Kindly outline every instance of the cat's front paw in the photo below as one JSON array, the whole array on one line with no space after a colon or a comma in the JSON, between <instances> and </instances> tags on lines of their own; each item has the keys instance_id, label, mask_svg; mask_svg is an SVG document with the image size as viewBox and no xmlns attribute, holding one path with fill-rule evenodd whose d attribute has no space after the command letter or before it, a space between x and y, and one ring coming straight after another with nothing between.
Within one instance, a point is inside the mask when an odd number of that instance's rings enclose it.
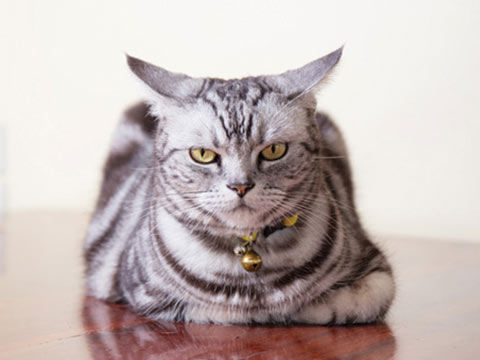
<instances>
[{"instance_id":1,"label":"cat's front paw","mask_svg":"<svg viewBox=\"0 0 480 360\"><path fill-rule=\"evenodd\" d=\"M316 303L318 304L308 306L293 315L291 319L294 323L315 324L321 325L334 324L336 319L336 316L332 308L331 308L325 303Z\"/></svg>"},{"instance_id":2,"label":"cat's front paw","mask_svg":"<svg viewBox=\"0 0 480 360\"><path fill-rule=\"evenodd\" d=\"M395 288L393 279L390 273L383 271L376 271L349 285L335 290L324 299L307 306L292 316L292 321L296 322L316 324L342 324L365 323L374 322L382 319L390 306L394 296Z\"/></svg>"}]
</instances>

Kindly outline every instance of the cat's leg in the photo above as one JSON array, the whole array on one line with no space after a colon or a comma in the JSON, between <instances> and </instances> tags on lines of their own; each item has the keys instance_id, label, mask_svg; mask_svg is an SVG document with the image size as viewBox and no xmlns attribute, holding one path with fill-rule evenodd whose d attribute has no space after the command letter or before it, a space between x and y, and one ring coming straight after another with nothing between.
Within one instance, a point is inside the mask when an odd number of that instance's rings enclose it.
<instances>
[{"instance_id":1,"label":"cat's leg","mask_svg":"<svg viewBox=\"0 0 480 360\"><path fill-rule=\"evenodd\" d=\"M318 324L348 324L373 322L382 319L389 307L393 299L395 290L394 281L391 273L384 271L375 271L348 286L345 286L333 291L326 297L317 303L309 305L291 317L294 322Z\"/></svg>"}]
</instances>

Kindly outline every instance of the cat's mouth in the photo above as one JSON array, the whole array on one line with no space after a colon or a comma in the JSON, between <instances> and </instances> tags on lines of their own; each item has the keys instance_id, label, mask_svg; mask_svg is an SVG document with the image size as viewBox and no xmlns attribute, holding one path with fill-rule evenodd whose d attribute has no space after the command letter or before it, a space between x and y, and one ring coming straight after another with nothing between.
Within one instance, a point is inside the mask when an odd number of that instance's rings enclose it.
<instances>
[{"instance_id":1,"label":"cat's mouth","mask_svg":"<svg viewBox=\"0 0 480 360\"><path fill-rule=\"evenodd\" d=\"M232 206L227 209L226 210L227 213L242 213L246 212L250 213L255 211L255 208L247 204L245 200L243 199L238 199Z\"/></svg>"},{"instance_id":2,"label":"cat's mouth","mask_svg":"<svg viewBox=\"0 0 480 360\"><path fill-rule=\"evenodd\" d=\"M257 208L247 203L244 199L240 199L231 204L228 208L223 210L222 221L226 224L234 229L238 232L242 233L246 233L254 231L258 231L262 224L259 224L259 212Z\"/></svg>"},{"instance_id":3,"label":"cat's mouth","mask_svg":"<svg viewBox=\"0 0 480 360\"><path fill-rule=\"evenodd\" d=\"M238 234L247 234L253 232L257 232L267 227L271 227L276 224L281 223L284 218L288 216L289 212L285 214L279 214L278 209L272 208L265 208L265 204L259 203L253 199L249 199L239 198L224 204L227 205L221 211L221 216L219 213L219 219Z\"/></svg>"},{"instance_id":4,"label":"cat's mouth","mask_svg":"<svg viewBox=\"0 0 480 360\"><path fill-rule=\"evenodd\" d=\"M244 201L242 201L236 206L231 210L234 211L243 211L245 210L249 211L253 211L254 209L246 204Z\"/></svg>"}]
</instances>

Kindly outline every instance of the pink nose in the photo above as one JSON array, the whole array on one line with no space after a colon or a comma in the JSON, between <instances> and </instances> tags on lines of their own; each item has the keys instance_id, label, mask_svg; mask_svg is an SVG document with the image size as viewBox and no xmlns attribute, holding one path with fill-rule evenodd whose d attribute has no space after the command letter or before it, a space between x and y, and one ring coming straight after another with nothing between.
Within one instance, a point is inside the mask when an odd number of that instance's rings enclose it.
<instances>
[{"instance_id":1,"label":"pink nose","mask_svg":"<svg viewBox=\"0 0 480 360\"><path fill-rule=\"evenodd\" d=\"M233 185L228 184L227 187L233 191L236 191L238 196L241 197L243 197L248 191L254 187L254 184L231 184Z\"/></svg>"}]
</instances>

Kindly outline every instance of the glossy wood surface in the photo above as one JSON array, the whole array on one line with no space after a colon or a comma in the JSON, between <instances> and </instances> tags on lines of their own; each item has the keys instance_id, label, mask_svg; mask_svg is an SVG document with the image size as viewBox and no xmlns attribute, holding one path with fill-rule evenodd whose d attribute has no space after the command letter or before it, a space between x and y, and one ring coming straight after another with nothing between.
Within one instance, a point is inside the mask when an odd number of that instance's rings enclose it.
<instances>
[{"instance_id":1,"label":"glossy wood surface","mask_svg":"<svg viewBox=\"0 0 480 360\"><path fill-rule=\"evenodd\" d=\"M438 242L415 239L380 237L378 241L390 256L396 270L398 295L385 324L342 327L303 326L287 327L254 327L172 323L155 323L131 313L125 306L108 304L85 296L82 275L81 245L88 217L78 214L31 213L7 217L1 229L0 252L0 359L282 359L480 359L480 244Z\"/></svg>"}]
</instances>

